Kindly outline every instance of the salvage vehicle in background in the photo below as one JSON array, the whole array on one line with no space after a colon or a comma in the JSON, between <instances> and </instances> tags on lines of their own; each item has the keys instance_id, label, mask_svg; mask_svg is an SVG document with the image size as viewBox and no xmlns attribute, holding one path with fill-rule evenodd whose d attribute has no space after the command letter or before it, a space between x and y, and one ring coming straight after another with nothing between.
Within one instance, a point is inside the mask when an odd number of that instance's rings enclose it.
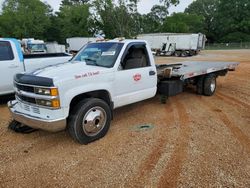
<instances>
[{"instance_id":1,"label":"salvage vehicle in background","mask_svg":"<svg viewBox=\"0 0 250 188\"><path fill-rule=\"evenodd\" d=\"M69 61L72 57L71 55L65 53L43 54L37 54L23 55L20 44L17 39L7 38L0 38L0 95L11 94L9 93L14 93L13 82L13 78L16 73L26 72L30 72L35 70L36 69L44 67L50 65L54 65L60 63Z\"/></svg>"},{"instance_id":2,"label":"salvage vehicle in background","mask_svg":"<svg viewBox=\"0 0 250 188\"><path fill-rule=\"evenodd\" d=\"M66 63L48 67L35 71L30 74L17 74L14 79L16 95L16 100L8 102L8 106L14 120L10 124L10 128L17 131L21 128L40 129L55 132L67 129L72 137L81 144L87 144L105 136L109 129L114 109L130 104L154 97L158 91L161 95L168 97L176 95L183 91L183 87L189 84L196 85L198 94L209 96L213 95L216 90L216 78L227 74L228 70L234 69L239 63L221 62L186 62L178 64L169 64L155 65L154 59L150 47L145 40L113 40L111 41L97 42L88 44L72 59L70 63Z\"/></svg>"},{"instance_id":3,"label":"salvage vehicle in background","mask_svg":"<svg viewBox=\"0 0 250 188\"><path fill-rule=\"evenodd\" d=\"M22 39L21 41L21 45L23 49L24 54L43 54L47 53L47 50L45 42L42 40L37 40L33 38L28 38L26 39Z\"/></svg>"}]
</instances>

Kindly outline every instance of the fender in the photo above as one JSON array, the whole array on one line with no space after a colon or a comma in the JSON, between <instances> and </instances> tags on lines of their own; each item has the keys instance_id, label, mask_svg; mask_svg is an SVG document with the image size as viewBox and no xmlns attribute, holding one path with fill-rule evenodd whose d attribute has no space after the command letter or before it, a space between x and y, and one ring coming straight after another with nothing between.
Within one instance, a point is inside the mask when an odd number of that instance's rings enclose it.
<instances>
[{"instance_id":1,"label":"fender","mask_svg":"<svg viewBox=\"0 0 250 188\"><path fill-rule=\"evenodd\" d=\"M110 97L111 102L112 101L114 96L113 97L112 87L110 83L98 83L100 84L95 84L93 89L93 84L84 85L84 87L80 86L73 88L69 90L62 96L61 95L61 100L63 103L61 104L63 109L65 109L65 112L68 116L70 108L70 104L74 97L75 97L82 94L91 92L98 91L102 90L107 91Z\"/></svg>"}]
</instances>

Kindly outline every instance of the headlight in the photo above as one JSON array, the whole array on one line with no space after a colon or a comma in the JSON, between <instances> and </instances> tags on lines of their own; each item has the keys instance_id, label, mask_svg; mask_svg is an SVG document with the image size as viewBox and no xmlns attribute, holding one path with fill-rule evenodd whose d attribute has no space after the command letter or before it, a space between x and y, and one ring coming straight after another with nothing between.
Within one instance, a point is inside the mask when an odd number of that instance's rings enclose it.
<instances>
[{"instance_id":1,"label":"headlight","mask_svg":"<svg viewBox=\"0 0 250 188\"><path fill-rule=\"evenodd\" d=\"M58 96L58 89L56 88L35 88L35 91L33 91L37 94L41 95L54 96Z\"/></svg>"},{"instance_id":2,"label":"headlight","mask_svg":"<svg viewBox=\"0 0 250 188\"><path fill-rule=\"evenodd\" d=\"M49 107L56 108L60 108L60 103L59 99L48 100L40 99L36 99L36 101L37 105Z\"/></svg>"},{"instance_id":3,"label":"headlight","mask_svg":"<svg viewBox=\"0 0 250 188\"><path fill-rule=\"evenodd\" d=\"M45 96L38 99L36 99L36 104L42 106L53 108L60 108L60 101L58 97L59 94L58 89L59 88L43 88L37 87L37 89L36 87L34 91L35 93L36 94L41 95L45 95Z\"/></svg>"}]
</instances>

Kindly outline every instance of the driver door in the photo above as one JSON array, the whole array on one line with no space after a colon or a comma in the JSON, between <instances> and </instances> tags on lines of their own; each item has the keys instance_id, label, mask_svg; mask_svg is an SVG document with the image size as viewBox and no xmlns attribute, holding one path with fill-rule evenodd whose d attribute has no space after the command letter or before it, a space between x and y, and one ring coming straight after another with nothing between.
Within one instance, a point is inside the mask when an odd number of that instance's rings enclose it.
<instances>
[{"instance_id":1,"label":"driver door","mask_svg":"<svg viewBox=\"0 0 250 188\"><path fill-rule=\"evenodd\" d=\"M149 54L147 52L146 44L142 43L140 44L136 43L129 46L126 50L122 59L121 64L118 71L116 72L114 84L115 91L115 95L114 102L115 108L140 101L150 98L154 96L156 92L156 84L157 82L156 69L154 65L151 65L149 58Z\"/></svg>"}]
</instances>

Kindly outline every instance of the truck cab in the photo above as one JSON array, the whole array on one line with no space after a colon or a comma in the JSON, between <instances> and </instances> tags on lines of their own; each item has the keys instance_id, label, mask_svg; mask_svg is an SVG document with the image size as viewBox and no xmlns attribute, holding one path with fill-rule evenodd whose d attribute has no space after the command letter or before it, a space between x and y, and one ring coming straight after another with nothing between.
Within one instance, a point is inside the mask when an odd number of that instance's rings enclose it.
<instances>
[{"instance_id":1,"label":"truck cab","mask_svg":"<svg viewBox=\"0 0 250 188\"><path fill-rule=\"evenodd\" d=\"M22 52L20 48L20 44L16 40L12 40L6 39L7 40L0 39L0 62L1 72L0 81L1 79L0 88L0 95L11 93L13 92L13 77L16 73L25 71L24 70L24 68L22 64L24 60L23 57Z\"/></svg>"},{"instance_id":2,"label":"truck cab","mask_svg":"<svg viewBox=\"0 0 250 188\"><path fill-rule=\"evenodd\" d=\"M21 43L23 48L24 48L23 50L25 54L42 54L47 53L47 50L45 42L42 40L36 40L33 38L29 38L31 39L22 39Z\"/></svg>"},{"instance_id":3,"label":"truck cab","mask_svg":"<svg viewBox=\"0 0 250 188\"><path fill-rule=\"evenodd\" d=\"M35 71L30 74L18 74L14 77L16 96L16 100L9 102L9 107L13 117L16 121L31 127L54 132L66 129L67 126L72 137L81 143L85 144L91 142L104 136L108 130L112 116L112 110L125 105L144 100L155 96L157 89L157 79L156 68L152 54L148 45L145 41L131 40L114 41L90 43L85 46L71 61L71 62L48 67Z\"/></svg>"}]
</instances>

